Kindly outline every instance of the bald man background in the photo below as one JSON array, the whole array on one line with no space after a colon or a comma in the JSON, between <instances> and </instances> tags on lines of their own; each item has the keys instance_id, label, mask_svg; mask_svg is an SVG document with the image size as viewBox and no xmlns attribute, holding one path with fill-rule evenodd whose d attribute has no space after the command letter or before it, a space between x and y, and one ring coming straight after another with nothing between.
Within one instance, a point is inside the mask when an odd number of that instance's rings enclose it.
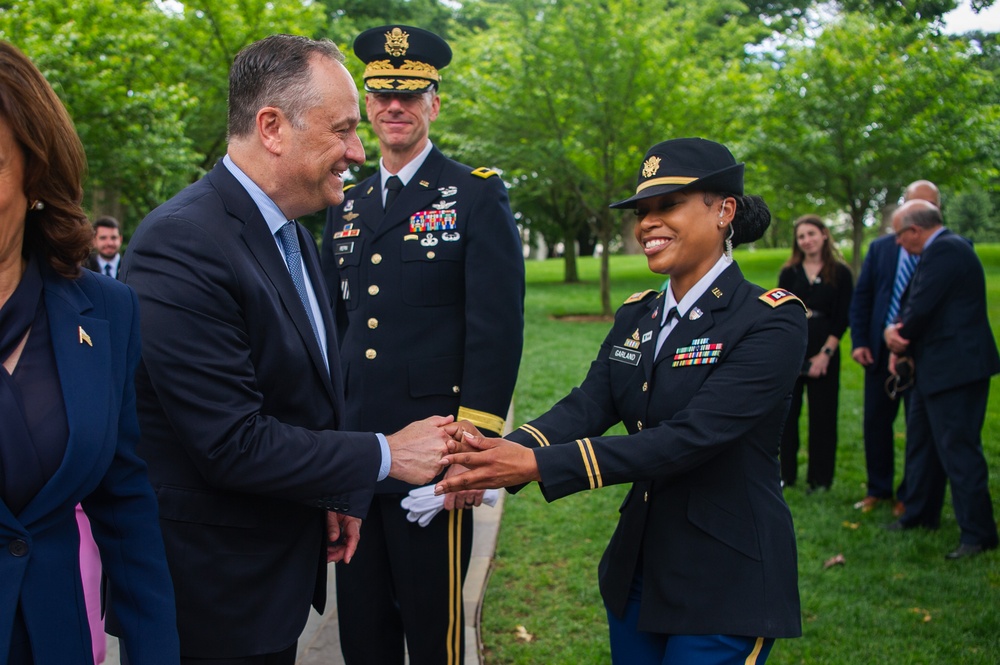
<instances>
[{"instance_id":1,"label":"bald man background","mask_svg":"<svg viewBox=\"0 0 1000 665\"><path fill-rule=\"evenodd\" d=\"M880 502L891 502L893 498L894 466L894 423L902 400L905 414L909 408L909 391L903 391L900 399L890 397L885 388L890 376L888 367L889 353L883 339L883 330L898 318L900 301L913 271L907 251L897 244L895 235L885 235L870 243L852 298L850 312L850 328L852 339L852 358L865 368L863 433L867 473L867 495L855 504L856 508L868 513ZM905 189L904 200L926 200L940 207L939 191L935 184L927 180L917 180ZM907 483L904 475L900 480L893 509L896 516L902 515Z\"/></svg>"},{"instance_id":2,"label":"bald man background","mask_svg":"<svg viewBox=\"0 0 1000 665\"><path fill-rule=\"evenodd\" d=\"M950 480L954 512L961 531L959 547L946 555L949 560L967 558L997 547L998 536L988 484L988 468L980 439L988 400L990 377L1000 371L1000 358L988 318L984 269L968 240L943 228L940 209L925 200L910 200L898 209L892 219L897 241L908 253L921 256L901 307L900 321L887 327L883 336L891 352L889 371L893 371L899 353L913 357L915 380L907 421L906 477L908 485L904 515L889 526L893 531L918 527L938 528L946 484Z\"/></svg>"}]
</instances>

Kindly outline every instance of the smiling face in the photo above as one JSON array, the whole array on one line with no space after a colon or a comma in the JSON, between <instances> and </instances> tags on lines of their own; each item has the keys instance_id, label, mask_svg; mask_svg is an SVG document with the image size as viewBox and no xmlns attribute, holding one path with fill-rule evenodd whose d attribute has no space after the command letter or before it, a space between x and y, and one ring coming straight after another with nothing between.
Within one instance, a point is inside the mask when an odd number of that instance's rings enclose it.
<instances>
[{"instance_id":1,"label":"smiling face","mask_svg":"<svg viewBox=\"0 0 1000 665\"><path fill-rule=\"evenodd\" d=\"M797 245L804 255L809 258L816 258L821 256L824 245L827 240L826 234L824 230L808 222L802 222L795 228L795 240Z\"/></svg>"},{"instance_id":2,"label":"smiling face","mask_svg":"<svg viewBox=\"0 0 1000 665\"><path fill-rule=\"evenodd\" d=\"M118 229L106 226L97 226L95 229L94 246L99 255L106 260L111 261L119 251L122 240Z\"/></svg>"},{"instance_id":3,"label":"smiling face","mask_svg":"<svg viewBox=\"0 0 1000 665\"><path fill-rule=\"evenodd\" d=\"M312 84L319 94L320 103L302 113L298 129L284 118L286 134L282 135L280 174L281 183L271 197L289 219L312 213L325 207L339 205L343 200L343 173L353 164L364 163L364 149L356 131L360 120L359 101L356 87L349 73L341 64L323 56L313 56L311 63Z\"/></svg>"},{"instance_id":4,"label":"smiling face","mask_svg":"<svg viewBox=\"0 0 1000 665\"><path fill-rule=\"evenodd\" d=\"M24 155L5 119L0 115L0 264L9 261L20 261L28 202L24 192Z\"/></svg>"},{"instance_id":5,"label":"smiling face","mask_svg":"<svg viewBox=\"0 0 1000 665\"><path fill-rule=\"evenodd\" d=\"M657 273L670 275L675 297L679 299L716 263L723 253L723 241L732 217L734 200L719 198L709 204L705 203L705 195L700 192L679 192L640 200L637 204L635 235L646 256L650 270Z\"/></svg>"},{"instance_id":6,"label":"smiling face","mask_svg":"<svg viewBox=\"0 0 1000 665\"><path fill-rule=\"evenodd\" d=\"M383 151L401 154L416 154L422 149L428 136L430 123L438 117L440 106L440 98L432 91L427 93L407 94L369 93L365 97L367 115L378 138Z\"/></svg>"}]
</instances>

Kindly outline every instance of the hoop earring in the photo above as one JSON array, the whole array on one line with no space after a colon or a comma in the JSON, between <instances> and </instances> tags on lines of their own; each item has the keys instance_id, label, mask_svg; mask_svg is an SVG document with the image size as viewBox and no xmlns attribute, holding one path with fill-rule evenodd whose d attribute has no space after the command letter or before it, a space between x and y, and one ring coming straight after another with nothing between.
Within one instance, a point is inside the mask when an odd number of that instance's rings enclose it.
<instances>
[{"instance_id":1,"label":"hoop earring","mask_svg":"<svg viewBox=\"0 0 1000 665\"><path fill-rule=\"evenodd\" d=\"M732 256L733 248L732 240L734 236L734 229L731 223L729 229L728 235L725 240L725 256L730 260L732 260Z\"/></svg>"}]
</instances>

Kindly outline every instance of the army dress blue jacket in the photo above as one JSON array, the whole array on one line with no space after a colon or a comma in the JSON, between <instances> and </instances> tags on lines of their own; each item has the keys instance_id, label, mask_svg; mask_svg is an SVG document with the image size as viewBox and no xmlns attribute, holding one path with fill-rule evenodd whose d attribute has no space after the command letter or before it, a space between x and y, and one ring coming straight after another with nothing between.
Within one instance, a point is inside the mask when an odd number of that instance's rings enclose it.
<instances>
[{"instance_id":1,"label":"army dress blue jacket","mask_svg":"<svg viewBox=\"0 0 1000 665\"><path fill-rule=\"evenodd\" d=\"M446 157L434 147L387 213L383 210L379 172L348 190L341 206L329 209L322 244L323 273L339 314L342 365L345 377L346 429L392 433L415 421L434 415L455 415L496 436L501 432L514 389L523 343L524 262L518 234L502 179L493 171L468 167ZM377 493L406 492L412 487L389 478L378 485Z\"/></svg>"},{"instance_id":2,"label":"army dress blue jacket","mask_svg":"<svg viewBox=\"0 0 1000 665\"><path fill-rule=\"evenodd\" d=\"M626 482L634 483L620 509L620 520L599 566L600 586L606 605L619 616L623 613L634 576L642 575L639 630L670 634L724 634L757 637L789 637L801 635L795 540L791 515L782 495L778 457L780 435L806 344L806 316L797 299L780 289L767 292L746 280L734 262L677 323L654 360L663 309L663 293L632 296L617 313L614 324L582 384L543 415L511 433L507 438L534 448L544 496L550 501L580 491ZM619 421L625 424L628 436L600 436Z\"/></svg>"}]
</instances>

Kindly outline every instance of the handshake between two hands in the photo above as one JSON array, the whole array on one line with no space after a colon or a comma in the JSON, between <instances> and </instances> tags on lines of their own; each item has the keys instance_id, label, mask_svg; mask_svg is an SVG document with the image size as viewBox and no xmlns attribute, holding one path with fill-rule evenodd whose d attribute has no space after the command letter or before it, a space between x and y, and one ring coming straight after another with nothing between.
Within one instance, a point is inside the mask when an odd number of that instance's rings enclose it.
<instances>
[{"instance_id":1,"label":"handshake between two hands","mask_svg":"<svg viewBox=\"0 0 1000 665\"><path fill-rule=\"evenodd\" d=\"M445 477L434 486L422 487L410 493L413 501L402 505L414 516L412 520L426 524L441 509L450 510L487 504L494 505L499 493L488 495L485 491L541 480L532 450L501 438L487 438L469 421L455 422L453 416L434 416L413 423L386 438L391 452L390 476L414 485L426 485L446 467ZM327 561L349 563L360 539L361 519L331 512L328 516Z\"/></svg>"},{"instance_id":2,"label":"handshake between two hands","mask_svg":"<svg viewBox=\"0 0 1000 665\"><path fill-rule=\"evenodd\" d=\"M482 503L482 492L472 496L462 494L471 490L496 489L540 479L533 452L527 448L501 438L487 438L469 421L454 421L452 416L433 416L412 424L387 438L393 456L389 476L417 485L424 485L438 475L443 467L448 467L444 478L434 486L434 495L446 495L445 509L452 509L460 501L467 505L478 505Z\"/></svg>"}]
</instances>

